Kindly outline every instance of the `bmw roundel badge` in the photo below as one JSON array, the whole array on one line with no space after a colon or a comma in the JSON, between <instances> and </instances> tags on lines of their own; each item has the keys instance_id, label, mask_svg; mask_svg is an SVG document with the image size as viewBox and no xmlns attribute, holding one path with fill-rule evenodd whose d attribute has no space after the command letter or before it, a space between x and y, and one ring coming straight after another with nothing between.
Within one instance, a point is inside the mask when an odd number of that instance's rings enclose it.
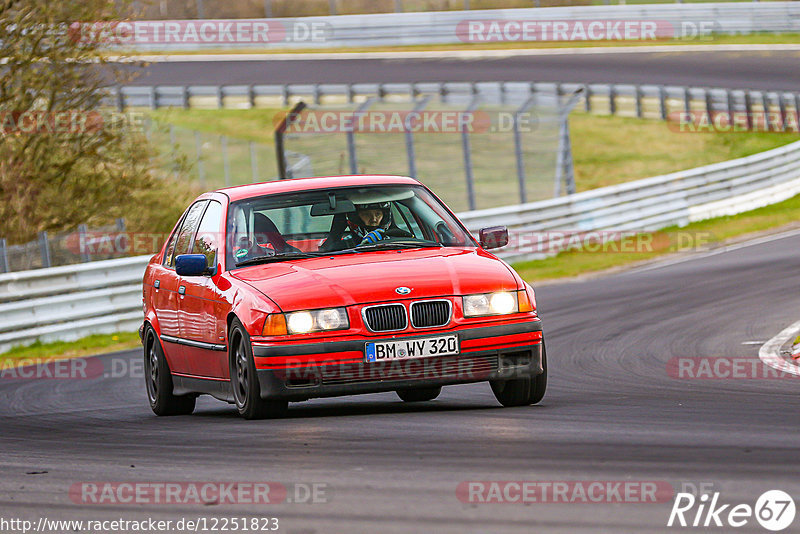
<instances>
[{"instance_id":1,"label":"bmw roundel badge","mask_svg":"<svg viewBox=\"0 0 800 534\"><path fill-rule=\"evenodd\" d=\"M410 294L412 290L410 288L402 286L403 287L397 287L395 290L396 293L400 295L406 295Z\"/></svg>"}]
</instances>

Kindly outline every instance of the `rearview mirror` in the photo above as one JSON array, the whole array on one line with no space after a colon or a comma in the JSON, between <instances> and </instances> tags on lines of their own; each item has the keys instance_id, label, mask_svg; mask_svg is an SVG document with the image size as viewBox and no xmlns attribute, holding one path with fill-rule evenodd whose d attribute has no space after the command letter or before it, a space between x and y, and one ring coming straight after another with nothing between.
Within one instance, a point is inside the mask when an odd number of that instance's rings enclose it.
<instances>
[{"instance_id":1,"label":"rearview mirror","mask_svg":"<svg viewBox=\"0 0 800 534\"><path fill-rule=\"evenodd\" d=\"M509 240L507 227L503 226L497 226L495 227L484 228L479 231L479 238L481 247L488 250L502 247L507 245Z\"/></svg>"},{"instance_id":2,"label":"rearview mirror","mask_svg":"<svg viewBox=\"0 0 800 534\"><path fill-rule=\"evenodd\" d=\"M330 201L312 204L310 212L311 216L321 216L355 212L356 209L352 201L345 199L334 199Z\"/></svg>"},{"instance_id":3,"label":"rearview mirror","mask_svg":"<svg viewBox=\"0 0 800 534\"><path fill-rule=\"evenodd\" d=\"M175 263L176 273L180 276L202 276L208 273L207 257L203 254L184 254L176 257Z\"/></svg>"}]
</instances>

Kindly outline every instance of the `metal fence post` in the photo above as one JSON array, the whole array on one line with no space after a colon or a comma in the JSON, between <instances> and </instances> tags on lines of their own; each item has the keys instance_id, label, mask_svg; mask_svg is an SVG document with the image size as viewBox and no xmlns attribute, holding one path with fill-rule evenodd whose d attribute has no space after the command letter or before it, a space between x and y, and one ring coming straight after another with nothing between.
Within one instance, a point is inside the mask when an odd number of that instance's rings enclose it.
<instances>
[{"instance_id":1,"label":"metal fence post","mask_svg":"<svg viewBox=\"0 0 800 534\"><path fill-rule=\"evenodd\" d=\"M710 121L714 110L713 107L713 102L710 88L709 90L707 87L704 91L704 97L705 103L706 113Z\"/></svg>"},{"instance_id":2,"label":"metal fence post","mask_svg":"<svg viewBox=\"0 0 800 534\"><path fill-rule=\"evenodd\" d=\"M228 150L228 139L226 135L221 135L220 138L222 150L224 173L226 187L231 185L230 169Z\"/></svg>"},{"instance_id":3,"label":"metal fence post","mask_svg":"<svg viewBox=\"0 0 800 534\"><path fill-rule=\"evenodd\" d=\"M268 18L272 18L272 0L264 0L264 7L265 17Z\"/></svg>"},{"instance_id":4,"label":"metal fence post","mask_svg":"<svg viewBox=\"0 0 800 534\"><path fill-rule=\"evenodd\" d=\"M770 109L768 93L763 89L761 93L762 97L762 106L763 110L764 120L765 127L768 132L772 130L771 125L769 118L769 107Z\"/></svg>"},{"instance_id":5,"label":"metal fence post","mask_svg":"<svg viewBox=\"0 0 800 534\"><path fill-rule=\"evenodd\" d=\"M117 218L116 221L117 230L121 232L127 231L126 230L126 222L124 218Z\"/></svg>"},{"instance_id":6,"label":"metal fence post","mask_svg":"<svg viewBox=\"0 0 800 534\"><path fill-rule=\"evenodd\" d=\"M780 91L777 95L780 115L781 121L781 131L785 132L788 126L788 122L787 109L785 99L785 94Z\"/></svg>"},{"instance_id":7,"label":"metal fence post","mask_svg":"<svg viewBox=\"0 0 800 534\"><path fill-rule=\"evenodd\" d=\"M726 103L729 121L732 121L734 115L735 109L735 103L733 93L730 89L726 89Z\"/></svg>"},{"instance_id":8,"label":"metal fence post","mask_svg":"<svg viewBox=\"0 0 800 534\"><path fill-rule=\"evenodd\" d=\"M516 162L518 178L519 195L521 204L525 204L527 200L526 180L521 135L519 124L521 115L527 111L532 106L534 101L534 97L530 97L514 114L514 138Z\"/></svg>"},{"instance_id":9,"label":"metal fence post","mask_svg":"<svg viewBox=\"0 0 800 534\"><path fill-rule=\"evenodd\" d=\"M589 84L585 84L583 87L585 96L585 107L584 105L585 112L590 113L592 109L591 98L591 92Z\"/></svg>"},{"instance_id":10,"label":"metal fence post","mask_svg":"<svg viewBox=\"0 0 800 534\"><path fill-rule=\"evenodd\" d=\"M636 114L637 118L643 118L642 101L642 91L640 86L636 84L635 89L635 98Z\"/></svg>"},{"instance_id":11,"label":"metal fence post","mask_svg":"<svg viewBox=\"0 0 800 534\"><path fill-rule=\"evenodd\" d=\"M425 98L416 104L412 111L413 115L408 115L405 120L405 139L409 169L409 176L417 179L417 173L413 134L413 118L417 116L426 106L431 97L427 95Z\"/></svg>"},{"instance_id":12,"label":"metal fence post","mask_svg":"<svg viewBox=\"0 0 800 534\"><path fill-rule=\"evenodd\" d=\"M690 114L691 112L691 95L689 87L684 87L684 109L686 114Z\"/></svg>"},{"instance_id":13,"label":"metal fence post","mask_svg":"<svg viewBox=\"0 0 800 534\"><path fill-rule=\"evenodd\" d=\"M157 95L156 90L156 86L150 86L149 89L149 107L154 110L158 108Z\"/></svg>"},{"instance_id":14,"label":"metal fence post","mask_svg":"<svg viewBox=\"0 0 800 534\"><path fill-rule=\"evenodd\" d=\"M611 115L615 115L617 110L616 103L616 86L612 84L609 87L609 109Z\"/></svg>"},{"instance_id":15,"label":"metal fence post","mask_svg":"<svg viewBox=\"0 0 800 534\"><path fill-rule=\"evenodd\" d=\"M8 258L7 247L7 240L4 238L0 238L0 272L5 273L10 272L9 262Z\"/></svg>"},{"instance_id":16,"label":"metal fence post","mask_svg":"<svg viewBox=\"0 0 800 534\"><path fill-rule=\"evenodd\" d=\"M469 210L475 210L476 206L473 169L471 154L471 149L469 133L466 129L462 129L462 149L463 153ZM475 95L465 112L472 113L477 107L481 97Z\"/></svg>"},{"instance_id":17,"label":"metal fence post","mask_svg":"<svg viewBox=\"0 0 800 534\"><path fill-rule=\"evenodd\" d=\"M336 15L337 11L336 0L329 0L329 14L332 15Z\"/></svg>"},{"instance_id":18,"label":"metal fence post","mask_svg":"<svg viewBox=\"0 0 800 534\"><path fill-rule=\"evenodd\" d=\"M668 115L667 108L666 89L662 84L659 88L659 99L660 115L662 120L666 120Z\"/></svg>"},{"instance_id":19,"label":"metal fence post","mask_svg":"<svg viewBox=\"0 0 800 534\"><path fill-rule=\"evenodd\" d=\"M753 130L752 104L752 98L751 94L749 90L745 90L744 95L745 105L745 109L747 122L748 130Z\"/></svg>"},{"instance_id":20,"label":"metal fence post","mask_svg":"<svg viewBox=\"0 0 800 534\"><path fill-rule=\"evenodd\" d=\"M249 141L249 147L251 163L251 173L252 183L258 183L258 169L257 156L255 142Z\"/></svg>"},{"instance_id":21,"label":"metal fence post","mask_svg":"<svg viewBox=\"0 0 800 534\"><path fill-rule=\"evenodd\" d=\"M205 19L203 0L196 0L197 16L198 19Z\"/></svg>"},{"instance_id":22,"label":"metal fence post","mask_svg":"<svg viewBox=\"0 0 800 534\"><path fill-rule=\"evenodd\" d=\"M404 11L403 6L403 1L401 0L395 0L394 3L394 11L397 13L401 13Z\"/></svg>"},{"instance_id":23,"label":"metal fence post","mask_svg":"<svg viewBox=\"0 0 800 534\"><path fill-rule=\"evenodd\" d=\"M181 99L182 97L182 105L183 109L188 109L190 108L190 104L189 91L188 86L182 86Z\"/></svg>"},{"instance_id":24,"label":"metal fence post","mask_svg":"<svg viewBox=\"0 0 800 534\"><path fill-rule=\"evenodd\" d=\"M47 268L51 267L51 257L48 236L46 231L43 231L38 234L39 239L40 251L43 267Z\"/></svg>"},{"instance_id":25,"label":"metal fence post","mask_svg":"<svg viewBox=\"0 0 800 534\"><path fill-rule=\"evenodd\" d=\"M222 86L221 85L216 87L216 93L218 109L224 109L224 95Z\"/></svg>"},{"instance_id":26,"label":"metal fence post","mask_svg":"<svg viewBox=\"0 0 800 534\"><path fill-rule=\"evenodd\" d=\"M125 108L124 94L121 86L117 85L116 88L116 102L117 108L119 112L123 112Z\"/></svg>"},{"instance_id":27,"label":"metal fence post","mask_svg":"<svg viewBox=\"0 0 800 534\"><path fill-rule=\"evenodd\" d=\"M90 258L86 241L87 237L88 229L86 224L81 224L78 226L79 242L79 251L81 262L85 263L90 261Z\"/></svg>"},{"instance_id":28,"label":"metal fence post","mask_svg":"<svg viewBox=\"0 0 800 534\"><path fill-rule=\"evenodd\" d=\"M202 157L202 143L199 131L194 130L194 135L196 151L198 173L198 177L202 185L206 184L205 183L205 172L204 163Z\"/></svg>"},{"instance_id":29,"label":"metal fence post","mask_svg":"<svg viewBox=\"0 0 800 534\"><path fill-rule=\"evenodd\" d=\"M353 123L346 128L346 136L350 173L354 175L358 173L357 155L355 143L355 135L354 131L355 127L355 123L360 115L364 113L369 106L376 100L376 97L370 97L356 109L352 117Z\"/></svg>"},{"instance_id":30,"label":"metal fence post","mask_svg":"<svg viewBox=\"0 0 800 534\"><path fill-rule=\"evenodd\" d=\"M251 85L248 85L248 102L251 109L256 107L256 99L255 88L253 84L249 84Z\"/></svg>"}]
</instances>

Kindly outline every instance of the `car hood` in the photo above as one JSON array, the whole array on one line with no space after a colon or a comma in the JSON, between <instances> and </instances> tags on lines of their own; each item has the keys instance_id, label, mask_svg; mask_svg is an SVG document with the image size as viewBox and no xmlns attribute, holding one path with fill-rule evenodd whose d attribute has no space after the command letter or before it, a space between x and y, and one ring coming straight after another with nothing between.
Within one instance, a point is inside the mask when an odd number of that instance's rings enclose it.
<instances>
[{"instance_id":1,"label":"car hood","mask_svg":"<svg viewBox=\"0 0 800 534\"><path fill-rule=\"evenodd\" d=\"M412 299L518 289L516 281L509 268L494 256L479 249L467 248L439 248L368 252L289 261L247 267L231 272L233 276L259 290L272 300L284 311L351 305L401 299ZM412 291L406 296L401 296L394 290L399 287L408 287Z\"/></svg>"}]
</instances>

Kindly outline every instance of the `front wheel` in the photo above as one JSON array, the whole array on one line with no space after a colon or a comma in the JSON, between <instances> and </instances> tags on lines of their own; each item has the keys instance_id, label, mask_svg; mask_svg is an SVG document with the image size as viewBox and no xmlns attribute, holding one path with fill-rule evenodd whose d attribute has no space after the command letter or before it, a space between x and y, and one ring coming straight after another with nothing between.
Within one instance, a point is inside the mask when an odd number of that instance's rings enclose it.
<instances>
[{"instance_id":1,"label":"front wheel","mask_svg":"<svg viewBox=\"0 0 800 534\"><path fill-rule=\"evenodd\" d=\"M544 340L542 340L542 364L543 372L536 376L510 380L498 380L490 381L490 385L497 400L505 407L523 406L540 403L545 394L547 383L547 368L546 351Z\"/></svg>"},{"instance_id":2,"label":"front wheel","mask_svg":"<svg viewBox=\"0 0 800 534\"><path fill-rule=\"evenodd\" d=\"M145 379L149 403L152 410L157 416L188 415L194 411L196 400L196 395L177 396L173 395L173 385L171 373L160 343L152 327L148 327L145 337L144 354Z\"/></svg>"},{"instance_id":3,"label":"front wheel","mask_svg":"<svg viewBox=\"0 0 800 534\"><path fill-rule=\"evenodd\" d=\"M230 358L230 377L234 400L238 411L241 416L248 420L280 417L285 413L288 407L288 401L265 400L261 398L260 386L255 367L249 335L239 320L234 318L229 337L230 346L229 354Z\"/></svg>"},{"instance_id":4,"label":"front wheel","mask_svg":"<svg viewBox=\"0 0 800 534\"><path fill-rule=\"evenodd\" d=\"M406 402L421 402L433 400L438 397L442 389L441 387L428 387L426 388L405 389L397 390L396 392L400 399Z\"/></svg>"}]
</instances>

